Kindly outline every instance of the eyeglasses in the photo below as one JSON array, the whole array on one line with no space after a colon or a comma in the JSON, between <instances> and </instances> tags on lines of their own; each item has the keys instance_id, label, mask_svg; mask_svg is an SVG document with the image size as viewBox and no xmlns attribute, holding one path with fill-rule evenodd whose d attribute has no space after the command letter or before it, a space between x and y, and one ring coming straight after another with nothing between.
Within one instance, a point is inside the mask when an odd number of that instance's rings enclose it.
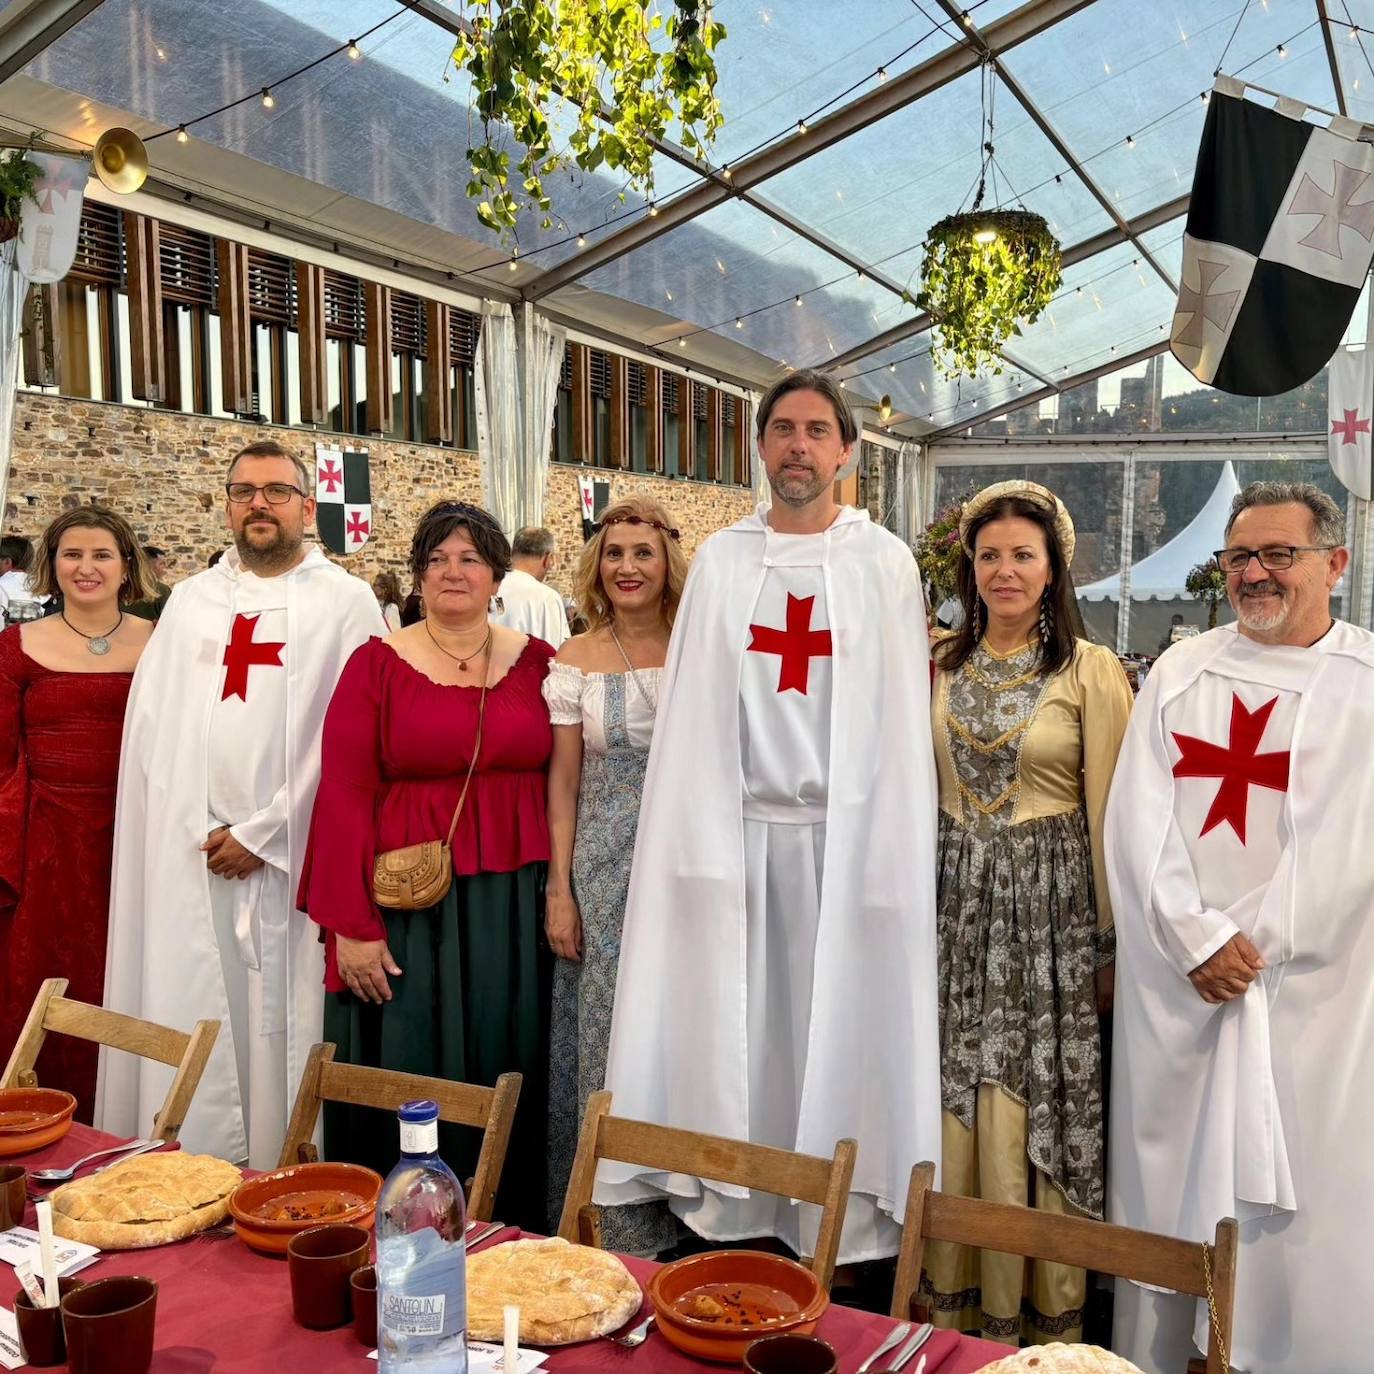
<instances>
[{"instance_id":1,"label":"eyeglasses","mask_svg":"<svg viewBox=\"0 0 1374 1374\"><path fill-rule=\"evenodd\" d=\"M261 491L270 505L283 505L289 502L293 496L304 496L303 492L295 486L284 483L271 483L259 486L247 483L231 483L226 485L225 491L230 502L243 505L251 503L257 492Z\"/></svg>"},{"instance_id":2,"label":"eyeglasses","mask_svg":"<svg viewBox=\"0 0 1374 1374\"><path fill-rule=\"evenodd\" d=\"M680 541L680 533L678 529L669 527L661 521L632 514L614 517L600 522L597 528L603 531L612 525L622 523L634 525L642 525L660 530L667 536L675 541Z\"/></svg>"},{"instance_id":3,"label":"eyeglasses","mask_svg":"<svg viewBox=\"0 0 1374 1374\"><path fill-rule=\"evenodd\" d=\"M1221 570L1228 574L1244 573L1252 558L1258 560L1262 569L1269 571L1287 570L1292 567L1298 553L1312 551L1329 551L1337 546L1327 545L1323 546L1271 546L1261 549L1231 548L1215 551L1213 556Z\"/></svg>"}]
</instances>

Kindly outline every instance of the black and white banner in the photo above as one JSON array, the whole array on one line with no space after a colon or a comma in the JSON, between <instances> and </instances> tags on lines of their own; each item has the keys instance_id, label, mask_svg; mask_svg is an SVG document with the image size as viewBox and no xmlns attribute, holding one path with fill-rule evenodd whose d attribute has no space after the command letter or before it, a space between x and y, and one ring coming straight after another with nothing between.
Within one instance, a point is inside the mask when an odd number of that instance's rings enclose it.
<instances>
[{"instance_id":1,"label":"black and white banner","mask_svg":"<svg viewBox=\"0 0 1374 1374\"><path fill-rule=\"evenodd\" d=\"M358 448L342 449L336 446L320 443L315 448L316 472L317 528L322 541L330 550L343 555L355 554L366 544L372 531L372 513L368 450Z\"/></svg>"},{"instance_id":2,"label":"black and white banner","mask_svg":"<svg viewBox=\"0 0 1374 1374\"><path fill-rule=\"evenodd\" d=\"M1244 99L1244 82L1222 76L1213 88L1199 151L1185 234L1182 276L1171 336L1172 352L1197 379L1232 394L1268 397L1293 389L1319 372L1340 345L1374 253L1374 146L1357 139L1364 126L1353 120L1333 117L1328 128L1304 120L1305 105L1285 98L1272 108Z\"/></svg>"}]
</instances>

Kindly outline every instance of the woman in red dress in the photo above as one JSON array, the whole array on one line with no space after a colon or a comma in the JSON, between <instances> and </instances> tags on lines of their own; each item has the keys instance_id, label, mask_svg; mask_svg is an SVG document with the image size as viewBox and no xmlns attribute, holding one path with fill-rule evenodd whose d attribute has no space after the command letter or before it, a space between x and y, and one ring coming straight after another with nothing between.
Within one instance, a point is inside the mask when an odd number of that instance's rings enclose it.
<instances>
[{"instance_id":1,"label":"woman in red dress","mask_svg":"<svg viewBox=\"0 0 1374 1374\"><path fill-rule=\"evenodd\" d=\"M489 1085L504 1071L522 1072L523 1084L497 1211L501 1219L530 1228L543 1226L549 1002L552 958L542 936L545 873L549 854L545 778L553 737L541 689L553 651L546 643L488 622L488 603L511 561L508 540L487 512L460 502L441 502L424 515L414 535L410 561L426 607L424 620L357 648L338 682L324 722L321 772L298 903L326 932L326 997L323 1038L337 1045L336 1060ZM443 899L426 909L381 911L373 901L372 876L376 855L446 837L462 796L462 807L452 839L453 883ZM325 1104L325 1155L388 1170L398 1156L394 1121L377 1111ZM440 1152L463 1178L475 1165L477 1132L443 1128Z\"/></svg>"},{"instance_id":2,"label":"woman in red dress","mask_svg":"<svg viewBox=\"0 0 1374 1374\"><path fill-rule=\"evenodd\" d=\"M119 514L99 506L83 506L60 515L44 532L36 561L36 596L61 596L61 613L7 629L0 636L0 966L4 971L4 996L0 1000L0 1059L7 1060L42 981L53 976L68 978L68 997L97 1004L102 1003L116 782L125 704L135 667L154 625L125 613L125 606L154 594L153 579L130 526ZM52 1037L36 1063L40 1083L75 1094L78 1119L90 1122L96 1081L97 1046L67 1037Z\"/></svg>"}]
</instances>

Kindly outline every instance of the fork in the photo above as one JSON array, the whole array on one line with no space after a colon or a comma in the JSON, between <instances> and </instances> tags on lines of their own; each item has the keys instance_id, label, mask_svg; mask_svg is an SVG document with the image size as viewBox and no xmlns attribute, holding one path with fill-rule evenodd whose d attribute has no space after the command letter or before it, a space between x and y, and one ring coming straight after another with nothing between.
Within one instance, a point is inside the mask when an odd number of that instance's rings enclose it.
<instances>
[{"instance_id":1,"label":"fork","mask_svg":"<svg viewBox=\"0 0 1374 1374\"><path fill-rule=\"evenodd\" d=\"M71 1179L77 1171L91 1161L108 1155L130 1152L129 1157L161 1147L165 1142L158 1140L135 1139L114 1147L92 1153L67 1166L30 1171L29 1180L44 1184L65 1182Z\"/></svg>"},{"instance_id":2,"label":"fork","mask_svg":"<svg viewBox=\"0 0 1374 1374\"><path fill-rule=\"evenodd\" d=\"M650 1313L646 1318L624 1334L608 1336L607 1339L625 1348L635 1348L644 1343L656 1320L656 1314Z\"/></svg>"}]
</instances>

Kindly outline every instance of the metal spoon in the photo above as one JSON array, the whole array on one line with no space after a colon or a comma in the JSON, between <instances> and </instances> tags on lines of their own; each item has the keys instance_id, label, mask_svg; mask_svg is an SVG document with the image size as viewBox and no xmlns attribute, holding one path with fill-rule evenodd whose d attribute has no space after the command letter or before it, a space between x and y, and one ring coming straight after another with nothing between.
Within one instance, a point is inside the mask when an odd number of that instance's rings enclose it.
<instances>
[{"instance_id":1,"label":"metal spoon","mask_svg":"<svg viewBox=\"0 0 1374 1374\"><path fill-rule=\"evenodd\" d=\"M87 1155L69 1166L30 1171L29 1176L30 1181L42 1183L55 1183L69 1181L79 1169L91 1161L105 1156L127 1152L140 1153L161 1147L165 1142L158 1140L153 1141L138 1139Z\"/></svg>"}]
</instances>

